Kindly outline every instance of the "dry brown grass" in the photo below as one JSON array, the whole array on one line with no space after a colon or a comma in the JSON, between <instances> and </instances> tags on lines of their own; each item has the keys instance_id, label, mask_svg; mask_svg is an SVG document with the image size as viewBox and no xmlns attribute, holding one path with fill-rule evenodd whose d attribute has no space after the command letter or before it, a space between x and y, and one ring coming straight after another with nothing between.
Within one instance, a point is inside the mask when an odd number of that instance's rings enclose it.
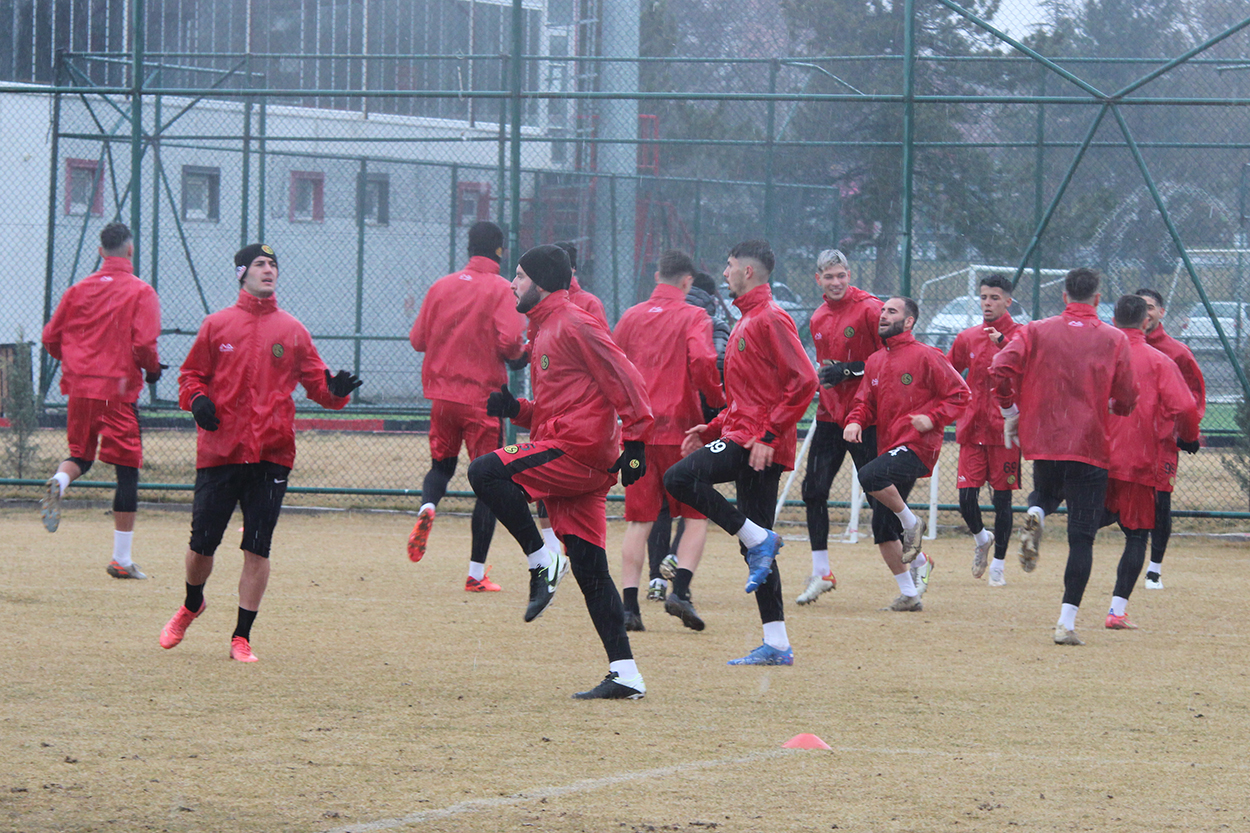
<instances>
[{"instance_id":1,"label":"dry brown grass","mask_svg":"<svg viewBox=\"0 0 1250 833\"><path fill-rule=\"evenodd\" d=\"M574 702L567 695L597 682L607 666L572 580L540 621L522 623L527 573L515 546L501 529L491 559L504 593L469 595L462 591L468 547L467 519L441 516L426 560L414 566L402 554L410 514L286 513L277 530L272 582L252 636L261 663L248 666L227 659L239 558L226 546L208 590L209 608L174 651L157 647L159 629L181 600L187 513L142 509L135 554L151 580L125 583L105 576L111 524L105 511L73 505L55 536L46 535L30 505L1 510L3 719L0 723L0 831L553 831L1174 831L1249 830L1248 705L1245 543L1205 538L1175 538L1162 592L1137 591L1129 610L1143 630L1111 633L1100 628L1120 544L1117 533L1100 535L1093 578L1078 625L1088 646L1068 649L1050 643L1061 592L1060 524L1049 530L1038 572L1025 576L1009 561L1007 588L991 590L968 575L969 538L951 535L929 544L938 566L923 614L879 613L896 590L870 544L834 546L839 589L808 608L787 607L797 659L793 668L730 668L724 662L759 643L758 621L731 538L714 532L694 593L709 630L697 635L644 600L646 631L632 640L649 692L642 702ZM780 559L791 599L807 572L807 547L794 536ZM815 732L834 748L829 752L781 750L781 743L799 732ZM609 547L615 569L622 525L613 523Z\"/></svg>"}]
</instances>

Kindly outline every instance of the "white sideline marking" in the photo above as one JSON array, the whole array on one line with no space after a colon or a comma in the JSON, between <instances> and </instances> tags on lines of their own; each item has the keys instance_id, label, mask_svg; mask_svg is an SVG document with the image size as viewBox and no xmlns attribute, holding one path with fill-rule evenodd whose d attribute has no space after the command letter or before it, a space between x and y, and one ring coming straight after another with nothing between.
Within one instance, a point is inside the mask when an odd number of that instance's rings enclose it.
<instances>
[{"instance_id":1,"label":"white sideline marking","mask_svg":"<svg viewBox=\"0 0 1250 833\"><path fill-rule=\"evenodd\" d=\"M418 812L400 818L379 820L330 829L323 833L364 833L398 828L467 813L479 812L549 798L590 791L633 781L661 778L694 771L761 761L801 751L783 748L734 758L689 763L631 773L625 773L600 778L577 781L567 785L534 789L508 796L467 800L444 808Z\"/></svg>"}]
</instances>

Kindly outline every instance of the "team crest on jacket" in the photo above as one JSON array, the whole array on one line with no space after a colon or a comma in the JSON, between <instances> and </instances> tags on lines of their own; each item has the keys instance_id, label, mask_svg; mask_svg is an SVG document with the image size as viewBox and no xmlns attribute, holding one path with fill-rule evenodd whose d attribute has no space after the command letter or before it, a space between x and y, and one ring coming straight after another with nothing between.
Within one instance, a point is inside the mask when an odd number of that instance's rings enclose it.
<instances>
[{"instance_id":1,"label":"team crest on jacket","mask_svg":"<svg viewBox=\"0 0 1250 833\"><path fill-rule=\"evenodd\" d=\"M1013 474L1007 476L1006 482L1010 485L1015 485L1016 481L1016 476Z\"/></svg>"},{"instance_id":2,"label":"team crest on jacket","mask_svg":"<svg viewBox=\"0 0 1250 833\"><path fill-rule=\"evenodd\" d=\"M283 345L279 343L273 344L271 349L272 355L276 358L281 358L284 354L284 349Z\"/></svg>"},{"instance_id":3,"label":"team crest on jacket","mask_svg":"<svg viewBox=\"0 0 1250 833\"><path fill-rule=\"evenodd\" d=\"M745 337L740 337L738 341L738 349L740 352L744 352L746 348L746 342Z\"/></svg>"},{"instance_id":4,"label":"team crest on jacket","mask_svg":"<svg viewBox=\"0 0 1250 833\"><path fill-rule=\"evenodd\" d=\"M510 454L516 454L519 449L517 445L506 445L503 450L507 453Z\"/></svg>"},{"instance_id":5,"label":"team crest on jacket","mask_svg":"<svg viewBox=\"0 0 1250 833\"><path fill-rule=\"evenodd\" d=\"M913 380L912 374L908 373L904 373L901 378L901 383L904 385L910 385Z\"/></svg>"},{"instance_id":6,"label":"team crest on jacket","mask_svg":"<svg viewBox=\"0 0 1250 833\"><path fill-rule=\"evenodd\" d=\"M847 326L844 330L843 334L847 339L854 337L856 331L853 326Z\"/></svg>"},{"instance_id":7,"label":"team crest on jacket","mask_svg":"<svg viewBox=\"0 0 1250 833\"><path fill-rule=\"evenodd\" d=\"M549 357L545 354L541 356L540 363L540 367L544 370L548 369L549 365Z\"/></svg>"}]
</instances>

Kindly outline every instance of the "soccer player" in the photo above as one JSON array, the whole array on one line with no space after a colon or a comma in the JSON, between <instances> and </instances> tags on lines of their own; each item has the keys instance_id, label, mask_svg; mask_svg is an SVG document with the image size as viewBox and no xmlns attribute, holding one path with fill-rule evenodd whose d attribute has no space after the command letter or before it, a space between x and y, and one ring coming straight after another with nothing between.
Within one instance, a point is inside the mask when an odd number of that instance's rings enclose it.
<instances>
[{"instance_id":1,"label":"soccer player","mask_svg":"<svg viewBox=\"0 0 1250 833\"><path fill-rule=\"evenodd\" d=\"M681 459L681 447L687 429L704 422L700 393L710 407L719 408L724 405L710 318L704 310L685 302L694 278L695 266L686 253L670 249L661 255L655 275L656 287L647 300L626 310L616 327L614 339L645 380L655 422L647 444L648 464L646 474L625 489L625 517L627 524L622 549L622 577L626 630L644 630L638 603L638 594L648 537L664 503L668 503L670 517L683 518L685 526L678 545L673 591L666 597L665 610L694 631L705 628L691 601L690 582L703 553L707 530L707 517L669 497L663 487L663 473Z\"/></svg>"},{"instance_id":2,"label":"soccer player","mask_svg":"<svg viewBox=\"0 0 1250 833\"><path fill-rule=\"evenodd\" d=\"M828 500L831 487L848 451L857 469L861 469L877 456L875 425L865 425L860 443L847 443L843 438L843 429L869 356L885 345L877 332L882 302L872 294L852 285L847 257L838 249L828 249L819 254L816 264L815 280L822 292L823 302L812 314L809 325L815 346L821 386L814 433L810 444L802 490L809 539L812 552L812 571L806 587L796 600L799 605L811 604L823 593L836 588L836 579L831 571L828 549Z\"/></svg>"},{"instance_id":3,"label":"soccer player","mask_svg":"<svg viewBox=\"0 0 1250 833\"><path fill-rule=\"evenodd\" d=\"M232 635L230 657L240 662L257 662L249 637L269 579L271 542L295 456L293 389L301 383L310 399L329 409L342 409L361 382L346 370L331 376L302 323L276 305L278 262L274 249L256 242L238 251L234 259L240 290L236 304L206 317L182 366L179 381L179 407L192 413L198 426L196 475L190 543L185 555L186 591L184 602L163 628L159 641L162 648L171 649L183 640L187 627L205 610L204 587L214 568L214 556L237 504L243 514L243 565L239 581L236 627Z\"/></svg>"},{"instance_id":4,"label":"soccer player","mask_svg":"<svg viewBox=\"0 0 1250 833\"><path fill-rule=\"evenodd\" d=\"M414 563L423 557L437 508L455 471L462 443L468 450L471 460L502 445L502 420L486 415L485 404L489 395L507 381L506 361L518 359L524 353L524 317L517 313L509 282L499 274L504 234L493 222L479 221L468 232L468 262L463 269L438 279L427 293L409 336L414 350L425 354L422 366L423 395L431 401L429 441L432 465L422 484L422 505L408 541L408 555ZM465 590L469 592L496 592L501 588L487 576L486 561L496 521L480 498L475 503L471 523L471 553Z\"/></svg>"},{"instance_id":5,"label":"soccer player","mask_svg":"<svg viewBox=\"0 0 1250 833\"><path fill-rule=\"evenodd\" d=\"M68 288L42 334L43 346L52 357L62 362L60 389L67 397L67 436L70 455L48 481L41 505L42 522L49 532L57 531L63 495L71 482L86 473L95 461L98 443L100 460L115 467L117 484L113 500L114 528L113 556L105 571L119 580L148 578L132 560L132 542L138 499L138 473L143 459L136 403L144 382L156 383L164 366L158 361L157 340L160 330L160 307L154 288L132 274L133 237L129 228L121 223L110 223L100 232L101 269Z\"/></svg>"},{"instance_id":6,"label":"soccer player","mask_svg":"<svg viewBox=\"0 0 1250 833\"><path fill-rule=\"evenodd\" d=\"M763 643L745 656L728 661L730 665L793 665L793 651L786 631L780 574L775 559L783 541L772 529L781 472L793 469L797 440L797 422L806 411L818 387L815 372L799 340L793 320L772 299L770 280L775 261L770 245L764 240L749 240L736 245L729 254L724 276L741 316L732 330L724 367L727 408L708 423L690 427L682 444L683 459L664 474L664 487L676 499L702 513L731 535L736 535L748 567L747 593L754 593L763 628ZM736 486L737 506L720 494L714 484L733 481Z\"/></svg>"},{"instance_id":7,"label":"soccer player","mask_svg":"<svg viewBox=\"0 0 1250 833\"><path fill-rule=\"evenodd\" d=\"M917 479L930 476L941 451L944 427L956 419L970 402L969 388L939 350L916 341L912 333L919 311L913 299L897 296L886 300L879 315L878 332L886 347L869 357L842 435L847 443L861 443L865 425L876 425L879 455L859 469L858 479L866 494L876 499L872 521L874 540L884 561L896 580L900 594L885 610L894 611L920 611L933 562L920 551L924 523L905 503Z\"/></svg>"},{"instance_id":8,"label":"soccer player","mask_svg":"<svg viewBox=\"0 0 1250 833\"><path fill-rule=\"evenodd\" d=\"M956 336L948 358L958 373L967 372L966 381L971 392L971 403L957 424L956 437L960 447L957 478L960 512L975 538L971 575L979 580L989 564L989 586L1004 586L1005 555L1013 530L1012 492L1019 487L1021 454L1017 445L1013 450L1004 447L1001 413L995 400L989 370L992 359L1019 327L1009 314L1013 285L1005 275L996 273L987 276L980 282L979 291L983 322L965 330ZM980 506L980 487L988 481L991 487L995 518L993 534L984 527ZM992 564L988 558L991 542L995 550Z\"/></svg>"},{"instance_id":9,"label":"soccer player","mask_svg":"<svg viewBox=\"0 0 1250 833\"><path fill-rule=\"evenodd\" d=\"M1024 457L1034 461L1034 489L1027 500L1029 506L1021 536L1021 566L1028 573L1036 567L1044 517L1066 501L1068 512L1068 554L1061 611L1054 633L1055 644L1084 645L1075 631L1075 620L1092 565L1093 544L1103 512L1110 460L1110 412L1128 416L1137 401L1127 335L1097 318L1101 275L1094 269L1079 267L1066 274L1063 313L1024 325L993 359L990 370L1004 422L1004 446L1013 447L1018 441Z\"/></svg>"},{"instance_id":10,"label":"soccer player","mask_svg":"<svg viewBox=\"0 0 1250 833\"><path fill-rule=\"evenodd\" d=\"M1104 624L1107 629L1137 629L1126 615L1127 604L1144 562L1149 534L1157 526L1155 493L1159 458L1166 452L1159 440L1163 435L1170 439L1179 434L1183 442L1197 441L1199 418L1196 403L1177 365L1165 355L1148 344L1146 339L1147 303L1141 295L1125 295L1116 302L1114 324L1128 336L1131 367L1137 384L1137 405L1130 415L1112 417L1110 429L1110 464L1104 525L1117 520L1126 537L1125 547L1119 563L1111 605Z\"/></svg>"},{"instance_id":11,"label":"soccer player","mask_svg":"<svg viewBox=\"0 0 1250 833\"><path fill-rule=\"evenodd\" d=\"M1156 485L1155 525L1151 535L1151 556L1146 572L1145 589L1162 590L1161 568L1171 531L1171 497L1178 471L1178 449L1194 455L1200 448L1199 440L1188 441L1178 438L1174 431L1165 431L1161 439L1162 451ZM1201 369L1189 348L1166 333L1162 320L1166 312L1161 294L1154 289L1144 288L1135 293L1144 298L1147 304L1146 323L1146 339L1148 344L1162 352L1176 363L1196 402L1200 422L1205 412L1205 381Z\"/></svg>"},{"instance_id":12,"label":"soccer player","mask_svg":"<svg viewBox=\"0 0 1250 833\"><path fill-rule=\"evenodd\" d=\"M644 380L594 317L574 305L567 296L572 273L566 253L552 244L531 248L520 259L512 285L518 308L538 327L530 347L533 400L517 400L505 385L489 396L488 412L506 417L541 439L504 447L475 459L467 470L471 486L522 547L530 566L530 597L524 621L532 621L546 609L569 565L585 597L587 609L609 659L609 674L595 688L572 695L577 699L638 699L645 695L645 684L632 656L620 597L609 571L606 553L606 496L619 471L626 488L646 473L644 439L654 423ZM530 514L527 502L543 499L554 529L563 541L566 556L546 544Z\"/></svg>"}]
</instances>

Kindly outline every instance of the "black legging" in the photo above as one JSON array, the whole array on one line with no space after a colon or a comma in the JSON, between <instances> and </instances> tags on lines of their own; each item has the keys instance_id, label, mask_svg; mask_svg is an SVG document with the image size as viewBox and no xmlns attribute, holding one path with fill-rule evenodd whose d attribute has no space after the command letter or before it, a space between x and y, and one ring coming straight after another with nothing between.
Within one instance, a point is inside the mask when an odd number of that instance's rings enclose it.
<instances>
[{"instance_id":1,"label":"black legging","mask_svg":"<svg viewBox=\"0 0 1250 833\"><path fill-rule=\"evenodd\" d=\"M1114 595L1127 599L1130 597L1144 564L1147 545L1151 530L1130 530L1120 526L1126 537L1125 547L1118 565L1117 574L1114 591Z\"/></svg>"},{"instance_id":2,"label":"black legging","mask_svg":"<svg viewBox=\"0 0 1250 833\"><path fill-rule=\"evenodd\" d=\"M475 503L471 521L471 561L477 563L485 563L489 550L496 524L496 517L479 498ZM437 506L444 496L457 465L457 458L453 457L434 461L422 484L422 503L428 503Z\"/></svg>"},{"instance_id":3,"label":"black legging","mask_svg":"<svg viewBox=\"0 0 1250 833\"><path fill-rule=\"evenodd\" d=\"M877 456L875 426L863 428L861 443L847 443L842 437L843 428L835 423L817 421L807 459L806 473L803 481L801 494L805 505L808 535L812 550L827 550L829 529L828 502L831 486L848 452L859 470ZM867 497L870 508L876 506L875 498Z\"/></svg>"},{"instance_id":4,"label":"black legging","mask_svg":"<svg viewBox=\"0 0 1250 833\"><path fill-rule=\"evenodd\" d=\"M1152 562L1161 564L1166 551L1172 530L1171 492L1155 491L1155 524L1151 534L1150 548Z\"/></svg>"},{"instance_id":5,"label":"black legging","mask_svg":"<svg viewBox=\"0 0 1250 833\"><path fill-rule=\"evenodd\" d=\"M678 500L703 514L731 535L736 535L748 518L765 529L772 529L782 467L774 463L761 472L749 466L749 452L734 442L718 439L680 460L664 474L665 489ZM769 577L754 593L762 622L785 621L779 568L775 559ZM736 483L737 505L731 504L713 485L731 481ZM739 545L745 561L746 549Z\"/></svg>"},{"instance_id":6,"label":"black legging","mask_svg":"<svg viewBox=\"0 0 1250 833\"><path fill-rule=\"evenodd\" d=\"M1012 495L1011 490L992 490L992 502L995 513L994 537L995 545L995 559L1004 559L1013 530ZM961 514L970 531L975 535L984 529L979 499L980 488L968 487L959 489L959 505Z\"/></svg>"},{"instance_id":7,"label":"black legging","mask_svg":"<svg viewBox=\"0 0 1250 833\"><path fill-rule=\"evenodd\" d=\"M1066 502L1068 511L1068 540L1069 550L1064 579L1063 603L1079 606L1092 568L1093 543L1102 520L1108 477L1107 470L1083 462L1038 460L1034 464L1034 490L1028 498L1028 506L1038 506L1048 515L1056 511L1060 503Z\"/></svg>"},{"instance_id":8,"label":"black legging","mask_svg":"<svg viewBox=\"0 0 1250 833\"><path fill-rule=\"evenodd\" d=\"M605 550L575 535L565 535L563 540L572 571L583 594L589 614L608 656L609 662L633 658L624 627L624 607L610 574ZM469 465L468 478L474 491L518 542L525 554L534 553L545 544L528 507L528 494L512 480L506 466L493 452L476 459Z\"/></svg>"}]
</instances>

